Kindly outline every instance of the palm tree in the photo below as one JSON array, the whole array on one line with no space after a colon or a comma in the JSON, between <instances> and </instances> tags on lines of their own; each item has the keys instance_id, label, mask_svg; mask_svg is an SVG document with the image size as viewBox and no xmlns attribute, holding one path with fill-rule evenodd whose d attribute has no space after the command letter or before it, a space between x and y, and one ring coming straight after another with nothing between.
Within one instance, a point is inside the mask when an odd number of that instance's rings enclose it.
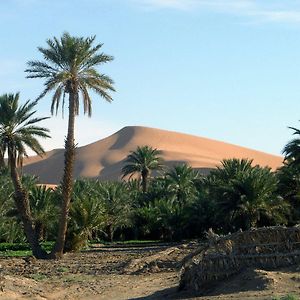
<instances>
[{"instance_id":1,"label":"palm tree","mask_svg":"<svg viewBox=\"0 0 300 300\"><path fill-rule=\"evenodd\" d=\"M104 209L103 218L104 232L107 232L107 236L109 237L110 241L113 241L115 231L118 229L127 228L131 227L133 222L132 218L133 216L133 202L131 198L126 185L122 182L103 182L99 187L99 198L101 201Z\"/></svg>"},{"instance_id":2,"label":"palm tree","mask_svg":"<svg viewBox=\"0 0 300 300\"><path fill-rule=\"evenodd\" d=\"M78 196L74 195L74 199L71 204L70 211L70 223L67 232L66 249L72 251L76 251L81 250L81 248L87 245L88 239L92 237L92 233L101 227L104 217L104 210L102 205L98 198L94 197L95 196L90 197L86 194L82 194L84 195Z\"/></svg>"},{"instance_id":3,"label":"palm tree","mask_svg":"<svg viewBox=\"0 0 300 300\"><path fill-rule=\"evenodd\" d=\"M257 226L262 219L269 222L278 223L286 223L286 216L288 209L287 203L280 197L276 193L278 182L274 173L268 168L264 168L257 166L251 166L251 160L230 159L222 161L222 166L212 171L207 180L207 184L210 190L209 192L211 199L215 200L218 208L219 220L225 220L225 226L229 229L236 229L241 228L246 229Z\"/></svg>"},{"instance_id":4,"label":"palm tree","mask_svg":"<svg viewBox=\"0 0 300 300\"><path fill-rule=\"evenodd\" d=\"M51 228L55 223L55 216L57 213L57 208L54 202L54 194L52 189L48 188L44 185L36 185L29 190L29 199L33 217L36 226L36 230L40 240L42 240L46 237L48 233Z\"/></svg>"},{"instance_id":5,"label":"palm tree","mask_svg":"<svg viewBox=\"0 0 300 300\"><path fill-rule=\"evenodd\" d=\"M4 151L5 147L2 143L2 145L0 145L0 170L5 169L6 166L5 161L5 157L4 159L5 154Z\"/></svg>"},{"instance_id":6,"label":"palm tree","mask_svg":"<svg viewBox=\"0 0 300 300\"><path fill-rule=\"evenodd\" d=\"M179 204L183 206L192 199L196 196L197 190L195 185L195 181L199 178L199 173L190 166L186 164L182 164L180 165L174 166L171 170L166 173L166 177L168 189L170 193L176 196L176 200Z\"/></svg>"},{"instance_id":7,"label":"palm tree","mask_svg":"<svg viewBox=\"0 0 300 300\"><path fill-rule=\"evenodd\" d=\"M24 188L20 176L19 171L22 166L23 158L27 156L27 152L26 148L30 149L40 156L45 152L37 139L38 137L47 138L49 130L45 128L37 126L36 124L48 118L34 118L35 111L33 110L37 103L36 101L32 102L28 101L23 105L19 106L19 93L15 94L5 94L0 97L0 144L2 147L2 152L8 154L8 165L14 188L14 199L17 210L24 227L24 231L27 239L31 246L34 255L38 258L44 258L46 254L40 246L34 221L31 213L28 195L27 191Z\"/></svg>"},{"instance_id":8,"label":"palm tree","mask_svg":"<svg viewBox=\"0 0 300 300\"><path fill-rule=\"evenodd\" d=\"M158 150L146 145L147 146L138 146L136 150L131 152L127 157L125 161L125 165L122 169L123 178L129 175L129 179L135 174L140 174L141 178L141 182L142 188L143 193L146 193L148 184L148 178L151 174L151 170L161 170L163 167L161 155L161 151Z\"/></svg>"},{"instance_id":9,"label":"palm tree","mask_svg":"<svg viewBox=\"0 0 300 300\"><path fill-rule=\"evenodd\" d=\"M292 140L284 147L283 151L282 151L285 156L285 161L289 163L291 165L300 165L300 130L296 128L292 127L288 127L293 130L293 135L294 135L298 136Z\"/></svg>"},{"instance_id":10,"label":"palm tree","mask_svg":"<svg viewBox=\"0 0 300 300\"><path fill-rule=\"evenodd\" d=\"M112 99L108 92L114 91L112 78L98 72L95 67L113 60L113 57L99 52L102 44L93 45L96 36L87 38L79 37L73 37L68 33L64 33L60 39L55 38L47 40L47 48L38 47L38 50L44 55L44 61L32 61L28 62L29 68L25 71L29 74L26 78L45 78L45 88L38 98L40 99L50 92L54 91L52 99L51 113L57 112L61 103L64 110L65 97L68 93L69 114L67 135L65 143L65 161L64 172L62 182L62 195L63 199L59 224L59 228L56 242L51 255L55 258L62 258L66 235L68 214L72 192L73 178L73 172L75 156L74 128L75 122L75 118L79 113L79 100L81 95L83 103L83 108L84 112L91 116L92 110L92 102L89 93L89 89L98 94L107 101L111 103Z\"/></svg>"},{"instance_id":11,"label":"palm tree","mask_svg":"<svg viewBox=\"0 0 300 300\"><path fill-rule=\"evenodd\" d=\"M276 171L276 175L278 179L278 187L277 185L278 192L285 200L289 202L292 208L290 216L289 224L292 225L298 224L300 220L300 165L292 164L286 161L283 166Z\"/></svg>"}]
</instances>

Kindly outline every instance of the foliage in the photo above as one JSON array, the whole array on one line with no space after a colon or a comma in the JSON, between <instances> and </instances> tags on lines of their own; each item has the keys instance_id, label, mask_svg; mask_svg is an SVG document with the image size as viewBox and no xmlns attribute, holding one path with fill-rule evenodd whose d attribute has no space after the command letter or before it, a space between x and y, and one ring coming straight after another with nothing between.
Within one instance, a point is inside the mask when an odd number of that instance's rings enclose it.
<instances>
[{"instance_id":1,"label":"foliage","mask_svg":"<svg viewBox=\"0 0 300 300\"><path fill-rule=\"evenodd\" d=\"M44 153L43 149L37 138L47 138L49 130L45 128L35 125L40 122L48 118L46 117L40 118L32 117L35 113L34 109L37 103L36 100L32 102L28 100L24 105L20 105L19 100L19 93L15 94L5 94L0 97L0 141L1 151L4 155L8 151L8 156L15 160L17 166L22 166L23 158L27 156L27 150L28 148L40 155ZM8 164L11 165L11 160L8 158Z\"/></svg>"},{"instance_id":2,"label":"foliage","mask_svg":"<svg viewBox=\"0 0 300 300\"><path fill-rule=\"evenodd\" d=\"M175 202L176 200L180 206L184 205L189 202L190 202L195 198L197 194L197 190L194 182L198 179L199 175L192 167L186 164L180 164L182 165L177 165L167 172L166 175L167 190L168 190L170 194L174 196Z\"/></svg>"},{"instance_id":3,"label":"foliage","mask_svg":"<svg viewBox=\"0 0 300 300\"><path fill-rule=\"evenodd\" d=\"M139 209L138 211L138 215L141 220L140 223L144 225L142 225L142 231L144 236L150 238L154 238L156 237L163 240L168 240L170 241L177 238L176 236L178 232L181 228L181 206L176 202L164 199L158 199Z\"/></svg>"},{"instance_id":4,"label":"foliage","mask_svg":"<svg viewBox=\"0 0 300 300\"><path fill-rule=\"evenodd\" d=\"M0 243L0 258L1 256L8 257L12 257L27 256L32 255L32 253L31 248L29 244L24 242L20 243L19 243L13 242L15 243ZM53 244L53 242L42 242L42 247L48 251L52 248Z\"/></svg>"},{"instance_id":5,"label":"foliage","mask_svg":"<svg viewBox=\"0 0 300 300\"><path fill-rule=\"evenodd\" d=\"M48 239L47 238L50 233L50 237L54 237L51 234L57 227L56 217L58 213L58 207L55 203L53 190L43 185L41 186L36 185L30 189L29 193L29 197L30 205L33 217L35 224L37 232L38 230L39 239L42 240Z\"/></svg>"},{"instance_id":6,"label":"foliage","mask_svg":"<svg viewBox=\"0 0 300 300\"><path fill-rule=\"evenodd\" d=\"M107 101L111 102L112 98L108 92L114 91L112 79L106 75L100 73L94 68L110 61L114 58L99 52L102 44L94 45L95 36L87 38L70 36L70 34L65 32L60 39L55 37L47 40L47 48L38 47L39 51L43 54L44 61L32 61L28 62L28 78L45 78L45 88L38 98L40 99L53 90L51 110L52 114L59 109L60 102L64 111L65 97L68 93L68 127L67 136L65 142L65 156L64 169L62 181L62 203L56 243L52 251L50 256L54 258L62 258L65 243L72 192L73 182L73 172L76 146L74 133L75 129L75 118L79 113L79 101L81 96L83 103L83 111L91 117L92 109L92 102L89 93L90 90L95 92Z\"/></svg>"},{"instance_id":7,"label":"foliage","mask_svg":"<svg viewBox=\"0 0 300 300\"><path fill-rule=\"evenodd\" d=\"M108 91L114 91L112 79L107 76L98 72L95 67L112 61L113 57L99 52L103 44L94 45L95 36L85 38L72 36L66 32L59 39L55 37L47 40L47 48L38 47L38 49L42 54L45 61L28 61L29 68L25 70L28 74L27 78L45 78L45 88L38 98L39 99L43 97L49 92L54 91L52 99L51 112L53 113L59 109L60 103L64 108L64 96L72 91L76 87L76 93L80 93L83 103L84 112L90 116L92 112L92 102L89 93L89 89L95 92L108 101L112 101L112 97L108 93ZM79 114L79 97L75 98L75 113Z\"/></svg>"},{"instance_id":8,"label":"foliage","mask_svg":"<svg viewBox=\"0 0 300 300\"><path fill-rule=\"evenodd\" d=\"M290 210L290 206L295 210L298 199L298 168L294 165L287 164L275 173L271 173L270 169L252 165L252 160L244 160L232 159L223 161L221 166L214 170L206 177L201 176L186 164L177 165L151 180L146 193L140 190L140 181L136 179L122 182L102 182L97 180L79 179L74 182L70 212L70 218L65 247L65 251L82 249L91 240L115 240L140 239L165 240L169 241L190 238L203 238L206 232L211 228L220 233L259 226L283 224L296 220L296 213ZM33 218L43 229L40 238L48 239L55 238L57 226L57 212L62 201L62 187L60 186L54 191L41 186L37 187L35 178L25 178L21 180L30 188L29 196ZM14 240L23 240L17 237L19 226L18 215L14 215L14 223L9 227L6 222L8 213L13 217L12 200L7 199L0 193L0 204L3 209L0 218L10 232L10 238L6 237L3 230L4 226L0 227L0 237L3 241ZM7 171L3 168L0 177L0 183L6 195L12 195L13 191L12 186L9 182Z\"/></svg>"},{"instance_id":9,"label":"foliage","mask_svg":"<svg viewBox=\"0 0 300 300\"><path fill-rule=\"evenodd\" d=\"M131 152L126 158L124 167L122 168L122 172L123 178L129 175L129 180L134 174L139 174L141 178L141 182L143 193L146 193L148 184L148 178L151 174L151 171L156 170L161 170L163 167L163 162L160 156L162 152L147 145L145 146L138 146L136 150Z\"/></svg>"},{"instance_id":10,"label":"foliage","mask_svg":"<svg viewBox=\"0 0 300 300\"><path fill-rule=\"evenodd\" d=\"M299 300L299 298L293 295L289 294L284 296L279 297L275 297L271 299L273 300Z\"/></svg>"},{"instance_id":11,"label":"foliage","mask_svg":"<svg viewBox=\"0 0 300 300\"><path fill-rule=\"evenodd\" d=\"M283 154L285 155L285 161L292 165L299 166L300 166L300 130L296 128L292 127L288 127L294 131L293 133L296 137L286 144L283 150Z\"/></svg>"},{"instance_id":12,"label":"foliage","mask_svg":"<svg viewBox=\"0 0 300 300\"><path fill-rule=\"evenodd\" d=\"M222 166L212 171L206 180L209 190L209 197L215 201L217 206L218 220L222 221L218 225L227 231L234 230L238 230L239 228L246 229L257 226L259 224L281 224L287 222L286 217L289 207L287 203L280 197L276 193L277 184L278 184L276 176L269 169L251 165L252 161L246 160L231 159L222 161Z\"/></svg>"},{"instance_id":13,"label":"foliage","mask_svg":"<svg viewBox=\"0 0 300 300\"><path fill-rule=\"evenodd\" d=\"M28 193L21 178L20 169L22 168L23 158L27 156L27 150L29 149L41 156L44 152L38 138L47 138L49 130L36 124L48 118L41 118L33 117L36 111L34 111L37 101L32 102L28 100L25 104L19 105L19 93L15 94L5 94L0 97L0 130L1 164L1 169L5 164L2 157L7 153L8 158L7 163L10 173L10 175L14 189L13 199L15 204L15 208L17 212L17 217L21 220L26 238L30 244L34 255L39 258L46 258L46 253L40 246L35 224L31 214L30 205L28 197Z\"/></svg>"},{"instance_id":14,"label":"foliage","mask_svg":"<svg viewBox=\"0 0 300 300\"><path fill-rule=\"evenodd\" d=\"M70 217L68 229L66 239L65 247L64 251L75 251L79 250L87 245L87 241L91 236L94 230L99 227L102 220L102 214L103 210L100 205L100 204L95 195L95 187L97 183L91 180L80 179L75 181L73 189L73 192L70 210ZM62 190L61 185L56 191L56 198L61 201L62 197Z\"/></svg>"},{"instance_id":15,"label":"foliage","mask_svg":"<svg viewBox=\"0 0 300 300\"><path fill-rule=\"evenodd\" d=\"M289 215L289 224L294 225L300 222L300 166L294 164L286 163L275 173L278 179L278 183L277 190L278 194L284 199L291 205L291 211Z\"/></svg>"},{"instance_id":16,"label":"foliage","mask_svg":"<svg viewBox=\"0 0 300 300\"><path fill-rule=\"evenodd\" d=\"M203 185L198 183L197 188L197 196L192 201L188 203L184 209L183 214L183 219L182 224L184 232L184 238L204 238L207 231L211 228L218 229L216 225L220 223L218 219L218 208L215 201L212 201L209 197Z\"/></svg>"},{"instance_id":17,"label":"foliage","mask_svg":"<svg viewBox=\"0 0 300 300\"><path fill-rule=\"evenodd\" d=\"M103 232L108 236L110 241L113 241L115 230L131 227L133 224L133 215L134 203L130 197L127 187L124 183L116 182L105 182L100 185L99 194L102 206L104 210L103 215Z\"/></svg>"}]
</instances>

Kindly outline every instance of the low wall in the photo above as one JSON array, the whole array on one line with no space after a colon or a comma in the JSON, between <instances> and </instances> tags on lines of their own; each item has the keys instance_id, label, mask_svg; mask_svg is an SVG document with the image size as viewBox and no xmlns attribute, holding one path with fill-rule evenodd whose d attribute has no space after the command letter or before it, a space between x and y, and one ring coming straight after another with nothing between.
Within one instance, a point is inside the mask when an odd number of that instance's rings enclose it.
<instances>
[{"instance_id":1,"label":"low wall","mask_svg":"<svg viewBox=\"0 0 300 300\"><path fill-rule=\"evenodd\" d=\"M225 236L219 237L211 231L208 234L209 241L208 245L189 259L184 265L181 272L180 288L189 289L198 292L204 291L218 281L229 277L248 267L252 267L266 269L274 269L295 264L300 262L300 227L297 226L288 228L281 226L253 229L243 232L238 232Z\"/></svg>"}]
</instances>

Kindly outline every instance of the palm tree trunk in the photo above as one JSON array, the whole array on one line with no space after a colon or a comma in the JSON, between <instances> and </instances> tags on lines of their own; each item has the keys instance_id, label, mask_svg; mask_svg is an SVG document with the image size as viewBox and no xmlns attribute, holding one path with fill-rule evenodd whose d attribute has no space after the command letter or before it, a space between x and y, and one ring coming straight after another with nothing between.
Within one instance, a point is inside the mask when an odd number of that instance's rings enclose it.
<instances>
[{"instance_id":1,"label":"palm tree trunk","mask_svg":"<svg viewBox=\"0 0 300 300\"><path fill-rule=\"evenodd\" d=\"M9 163L12 181L15 189L14 198L15 204L24 227L24 230L27 240L31 247L33 255L37 258L42 259L47 258L47 253L42 248L39 242L39 237L35 227L35 225L31 214L29 201L27 192L23 189L22 185L16 166L16 160L14 155L9 152Z\"/></svg>"},{"instance_id":2,"label":"palm tree trunk","mask_svg":"<svg viewBox=\"0 0 300 300\"><path fill-rule=\"evenodd\" d=\"M4 168L5 168L5 161L3 153L4 152L0 150L0 170Z\"/></svg>"},{"instance_id":3,"label":"palm tree trunk","mask_svg":"<svg viewBox=\"0 0 300 300\"><path fill-rule=\"evenodd\" d=\"M72 193L73 181L73 172L75 157L74 129L75 123L75 107L76 93L70 90L69 97L69 111L68 130L67 137L65 143L65 161L64 172L62 182L62 204L59 225L58 233L55 245L51 253L51 257L57 259L62 257L65 244L68 219L71 197Z\"/></svg>"},{"instance_id":4,"label":"palm tree trunk","mask_svg":"<svg viewBox=\"0 0 300 300\"><path fill-rule=\"evenodd\" d=\"M149 170L143 170L141 174L142 176L142 192L145 194L147 191L148 183L147 181L149 172L147 171Z\"/></svg>"},{"instance_id":5,"label":"palm tree trunk","mask_svg":"<svg viewBox=\"0 0 300 300\"><path fill-rule=\"evenodd\" d=\"M109 226L109 236L110 242L113 242L114 234L114 229L112 224L110 225Z\"/></svg>"}]
</instances>

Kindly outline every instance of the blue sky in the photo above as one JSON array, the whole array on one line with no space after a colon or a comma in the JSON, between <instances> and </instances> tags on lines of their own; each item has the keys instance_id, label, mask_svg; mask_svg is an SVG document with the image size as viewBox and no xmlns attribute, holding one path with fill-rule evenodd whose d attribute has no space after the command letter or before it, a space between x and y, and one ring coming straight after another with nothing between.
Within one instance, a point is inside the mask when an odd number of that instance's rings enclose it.
<instances>
[{"instance_id":1,"label":"blue sky","mask_svg":"<svg viewBox=\"0 0 300 300\"><path fill-rule=\"evenodd\" d=\"M109 104L93 95L93 118L79 116L77 124L77 142L82 145L98 140L127 125L141 125L187 133L212 138L279 155L283 147L292 137L288 126L299 127L300 111L300 1L252 0L75 0L0 0L0 94L20 91L22 100L35 99L43 88L43 80L25 79L26 61L42 58L36 47L46 45L46 39L61 35L65 31L78 36L97 36L96 41L103 44L103 51L114 56L114 61L98 70L111 76L115 81L117 92L113 94L114 102ZM51 129L52 140L44 143L47 149L63 146L67 119L62 119L60 114L44 123ZM50 115L51 94L40 101L38 108L40 116Z\"/></svg>"}]
</instances>

